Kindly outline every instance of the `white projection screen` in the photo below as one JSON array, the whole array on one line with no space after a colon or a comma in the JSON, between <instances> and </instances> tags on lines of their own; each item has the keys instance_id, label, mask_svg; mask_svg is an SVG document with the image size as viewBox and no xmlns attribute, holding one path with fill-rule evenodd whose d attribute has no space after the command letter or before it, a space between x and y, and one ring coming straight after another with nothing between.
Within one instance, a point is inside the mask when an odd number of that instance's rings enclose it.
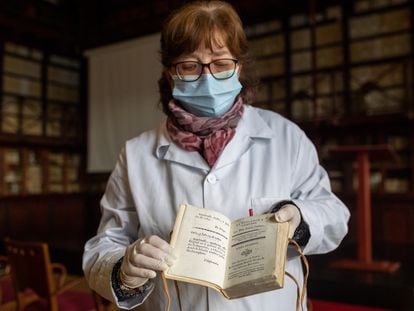
<instances>
[{"instance_id":1,"label":"white projection screen","mask_svg":"<svg viewBox=\"0 0 414 311\"><path fill-rule=\"evenodd\" d=\"M112 171L121 149L124 145L125 141L148 129L156 127L164 117L159 107L158 81L162 68L159 58L159 45L160 33L133 40L86 51L88 62L88 127L87 150L87 172L92 173L103 173Z\"/></svg>"}]
</instances>

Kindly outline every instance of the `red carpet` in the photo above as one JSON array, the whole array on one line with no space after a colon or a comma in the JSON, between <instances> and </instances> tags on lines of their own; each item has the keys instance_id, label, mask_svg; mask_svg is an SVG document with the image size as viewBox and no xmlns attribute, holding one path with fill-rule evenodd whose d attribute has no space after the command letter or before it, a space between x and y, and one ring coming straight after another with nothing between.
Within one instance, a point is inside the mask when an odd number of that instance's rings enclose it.
<instances>
[{"instance_id":1,"label":"red carpet","mask_svg":"<svg viewBox=\"0 0 414 311\"><path fill-rule=\"evenodd\" d=\"M59 297L59 309L63 311L84 311L93 309L95 306L91 295L89 291L81 291L75 290L66 292ZM311 299L312 311L396 311L390 309L378 308L339 303L319 300ZM3 291L3 301L0 301L0 305L3 303L8 302L14 299L14 294L11 282L3 280L3 282L0 282L0 286ZM44 302L40 301L27 308L27 311L44 310L45 307Z\"/></svg>"},{"instance_id":2,"label":"red carpet","mask_svg":"<svg viewBox=\"0 0 414 311\"><path fill-rule=\"evenodd\" d=\"M60 311L88 311L96 308L93 298L90 291L80 290L68 290L58 296L58 303ZM13 287L10 279L5 279L0 282L0 289L2 292L3 296L0 302L0 310L2 309L1 304L13 301L15 298ZM25 311L38 311L47 310L47 302L44 300L39 300L26 307ZM27 290L27 295L31 295L33 293L31 290Z\"/></svg>"},{"instance_id":3,"label":"red carpet","mask_svg":"<svg viewBox=\"0 0 414 311\"><path fill-rule=\"evenodd\" d=\"M312 311L395 311L391 309L378 308L355 305L339 303L326 301L316 300L312 299L311 301L312 305Z\"/></svg>"}]
</instances>

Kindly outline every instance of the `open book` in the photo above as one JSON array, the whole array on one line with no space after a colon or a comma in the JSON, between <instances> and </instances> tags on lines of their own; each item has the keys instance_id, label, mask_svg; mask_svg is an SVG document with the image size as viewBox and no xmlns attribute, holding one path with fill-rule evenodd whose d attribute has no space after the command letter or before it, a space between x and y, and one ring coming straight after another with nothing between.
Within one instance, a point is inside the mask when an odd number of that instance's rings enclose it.
<instances>
[{"instance_id":1,"label":"open book","mask_svg":"<svg viewBox=\"0 0 414 311\"><path fill-rule=\"evenodd\" d=\"M216 211L196 207L189 205L180 205L170 242L179 259L165 272L165 278L193 283L213 288L219 291L227 298L231 299L277 289L283 287L286 256L288 241L289 223L276 223L273 214L265 214L241 219L231 222L227 217Z\"/></svg>"}]
</instances>

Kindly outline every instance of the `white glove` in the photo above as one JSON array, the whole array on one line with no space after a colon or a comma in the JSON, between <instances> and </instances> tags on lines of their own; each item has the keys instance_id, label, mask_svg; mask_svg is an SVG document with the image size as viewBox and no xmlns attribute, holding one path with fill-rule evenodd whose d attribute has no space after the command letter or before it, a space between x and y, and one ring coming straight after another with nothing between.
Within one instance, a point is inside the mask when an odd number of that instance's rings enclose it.
<instances>
[{"instance_id":1,"label":"white glove","mask_svg":"<svg viewBox=\"0 0 414 311\"><path fill-rule=\"evenodd\" d=\"M141 286L147 282L149 278L156 278L156 271L165 271L170 266L171 266L176 258L168 242L155 235L154 235L138 240L127 247L120 269L120 279L123 285L133 289Z\"/></svg>"},{"instance_id":2,"label":"white glove","mask_svg":"<svg viewBox=\"0 0 414 311\"><path fill-rule=\"evenodd\" d=\"M286 204L277 212L275 214L275 218L277 222L289 222L290 227L289 229L289 233L288 238L292 238L296 229L299 225L301 221L301 215L299 210L295 205L291 204Z\"/></svg>"}]
</instances>

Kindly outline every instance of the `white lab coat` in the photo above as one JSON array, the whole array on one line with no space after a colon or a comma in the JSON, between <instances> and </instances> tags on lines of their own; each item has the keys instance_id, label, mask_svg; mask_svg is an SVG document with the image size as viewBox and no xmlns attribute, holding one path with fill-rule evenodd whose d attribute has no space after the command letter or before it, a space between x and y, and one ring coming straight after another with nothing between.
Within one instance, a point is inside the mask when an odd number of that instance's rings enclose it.
<instances>
[{"instance_id":1,"label":"white lab coat","mask_svg":"<svg viewBox=\"0 0 414 311\"><path fill-rule=\"evenodd\" d=\"M110 278L113 265L124 253L126 246L139 238L155 234L168 241L179 204L186 203L219 211L233 220L248 216L249 208L253 208L255 215L268 212L272 204L282 200L293 200L300 209L304 220L309 224L311 237L304 250L305 254L326 253L336 248L346 234L349 211L331 191L327 174L319 164L315 148L303 132L296 125L275 113L246 105L235 134L211 170L199 153L186 151L177 146L169 139L164 122L159 129L146 132L127 142L111 175L101 202L102 217L97 235L86 243L83 261L84 272L91 288L112 301L116 301L111 286ZM284 311L295 310L296 298L296 284L286 276L283 289L232 300L227 300L214 290L185 283L179 283L183 303L183 310L200 311L280 310ZM165 310L166 297L158 275L155 288L141 306L145 310ZM289 256L286 268L302 285L303 273L299 256ZM174 285L170 284L172 303L171 310L179 310ZM127 301L121 305L126 308L133 308L134 304Z\"/></svg>"}]
</instances>

